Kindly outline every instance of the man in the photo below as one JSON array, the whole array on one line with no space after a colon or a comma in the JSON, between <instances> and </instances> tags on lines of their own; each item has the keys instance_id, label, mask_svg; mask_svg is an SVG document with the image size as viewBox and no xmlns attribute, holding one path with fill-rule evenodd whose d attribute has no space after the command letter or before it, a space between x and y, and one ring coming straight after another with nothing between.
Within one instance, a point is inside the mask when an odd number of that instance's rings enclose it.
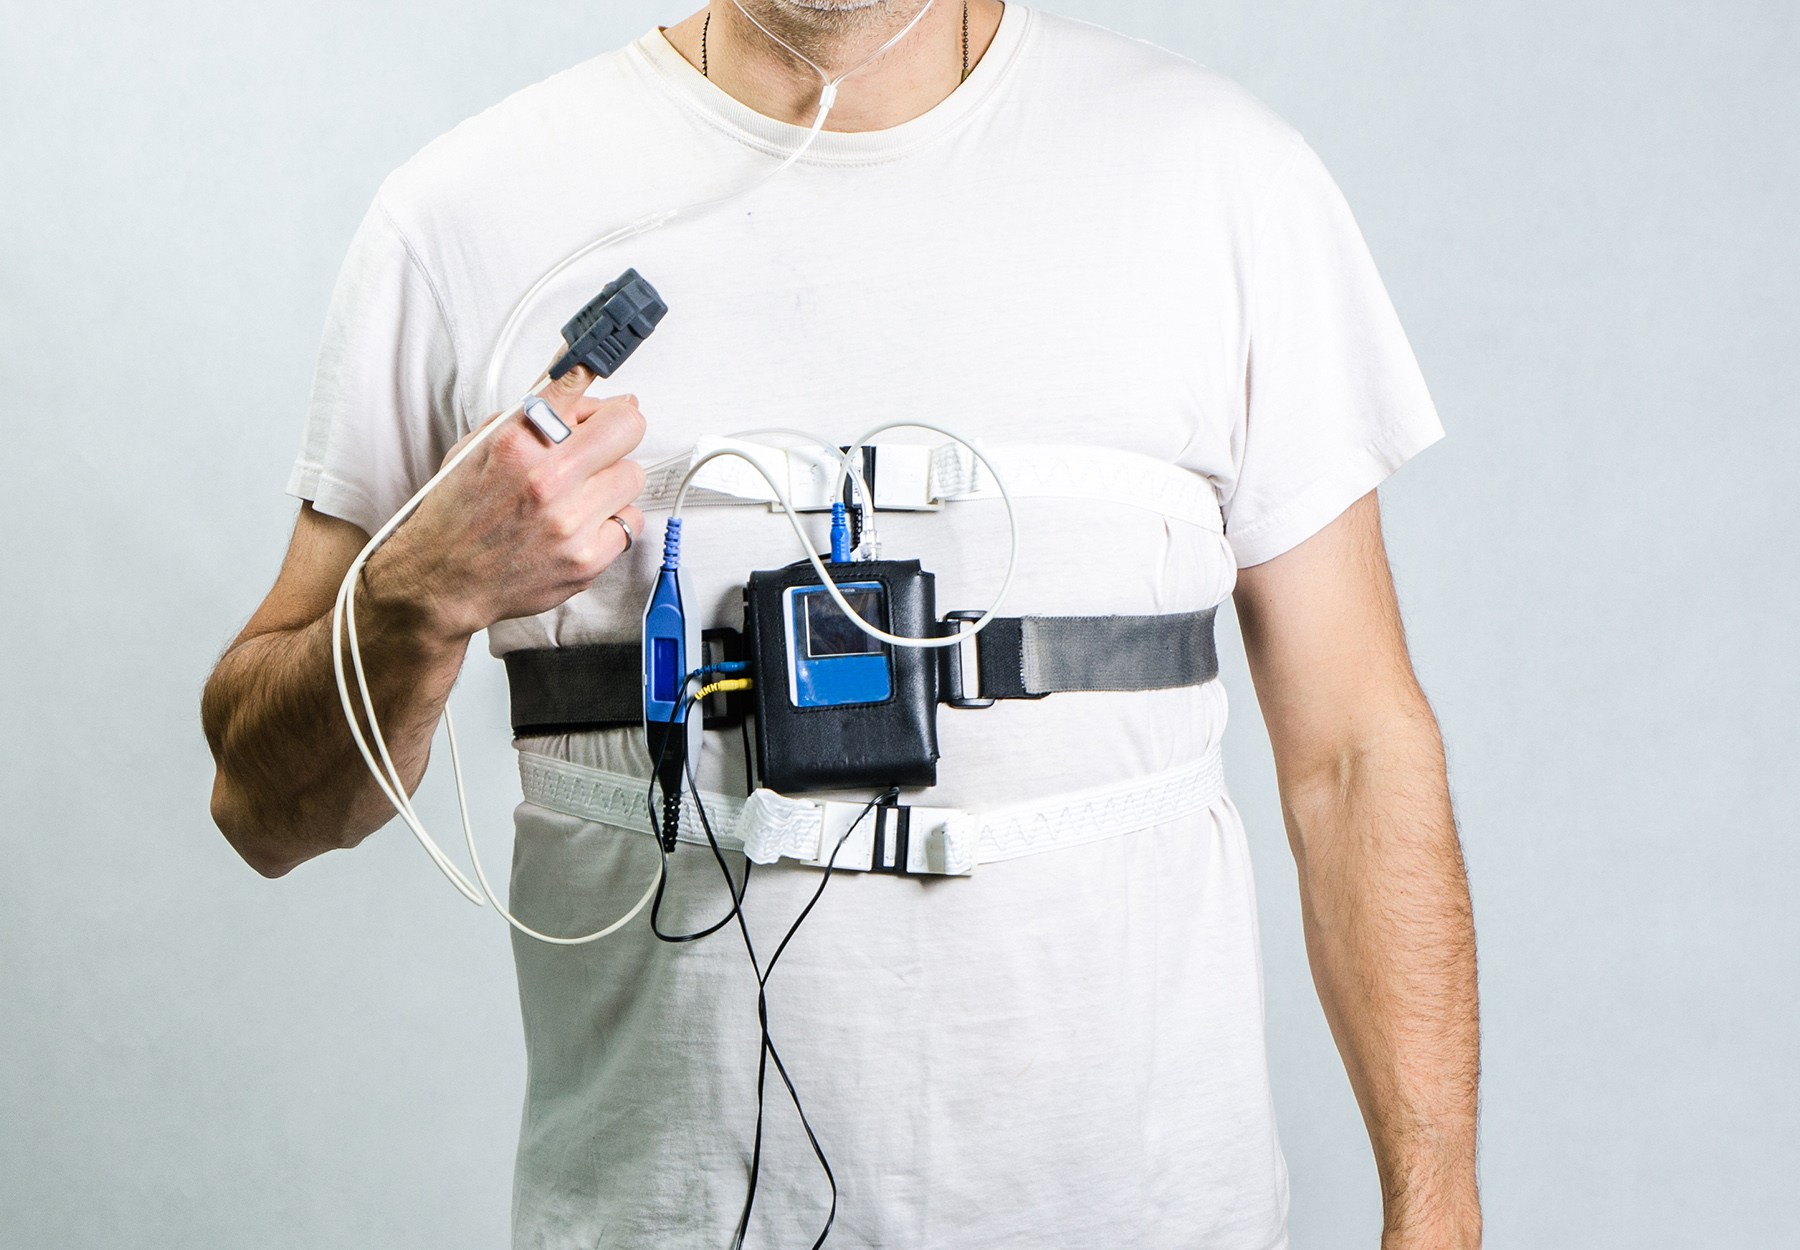
<instances>
[{"instance_id":1,"label":"man","mask_svg":"<svg viewBox=\"0 0 1800 1250\"><path fill-rule=\"evenodd\" d=\"M992 0L938 0L904 39L843 83L827 128L799 162L759 183L807 135L821 78L776 39L836 75L919 17L919 0L724 0L685 21L524 91L437 141L388 180L357 237L335 297L293 492L304 501L281 576L208 683L204 723L218 763L213 815L245 860L268 877L367 836L392 816L343 725L329 660L331 601L358 549L490 411L482 382L501 325L525 289L566 254L643 215L739 192L733 200L603 251L540 300L501 376L516 395L552 347L560 320L627 264L655 282L672 312L618 379L635 394L591 399L581 370L544 392L574 434L554 447L516 416L425 501L366 566L358 619L373 698L402 774L415 785L470 638L486 627L495 653L633 637L657 564L641 467L689 451L699 437L779 424L843 440L885 420L927 419L994 448L1063 449L1070 460L1176 474L1205 493L1212 516L1179 515L1108 475L1017 499L1024 553L1008 612L1041 615L1167 613L1207 608L1233 594L1275 752L1316 982L1375 1146L1389 1250L1479 1244L1474 1159L1477 1040L1472 924L1435 721L1412 675L1383 550L1374 486L1442 430L1342 198L1298 136L1225 81L1155 48ZM768 983L770 1029L836 1174L835 1245L894 1247L1284 1246L1286 1183L1267 1086L1253 892L1242 824L1222 788L1178 819L945 878L839 873ZM729 933L678 946L656 942L641 920L598 945L568 949L515 939L531 1071L515 1189L518 1246L724 1245L743 1208L759 1048L753 972ZM942 715L939 785L907 801L979 811L1145 778L1216 757L1226 706L1214 682L1170 691L1065 694ZM575 935L627 911L656 857L651 839L543 802L519 808L511 905L534 928ZM921 559L937 576L939 608L985 606L1005 568L1005 512L981 501L882 518L885 555ZM688 513L685 570L705 624L731 624L745 575L794 558L783 519L736 508ZM751 1243L812 1245L831 1198L795 1117L771 1103ZM649 774L640 732L522 738L522 759L595 774ZM743 912L765 954L818 886L818 870L786 862L756 872ZM731 907L710 854L672 855L664 931L703 928ZM743 771L713 733L701 761L702 790L743 793Z\"/></svg>"}]
</instances>

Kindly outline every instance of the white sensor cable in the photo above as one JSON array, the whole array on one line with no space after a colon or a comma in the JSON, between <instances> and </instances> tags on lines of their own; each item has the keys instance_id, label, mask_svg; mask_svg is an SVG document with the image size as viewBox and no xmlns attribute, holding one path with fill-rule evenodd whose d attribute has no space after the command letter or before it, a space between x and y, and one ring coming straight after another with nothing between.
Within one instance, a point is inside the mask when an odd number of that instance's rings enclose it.
<instances>
[{"instance_id":1,"label":"white sensor cable","mask_svg":"<svg viewBox=\"0 0 1800 1250\"><path fill-rule=\"evenodd\" d=\"M856 496L861 501L863 546L876 542L875 506L861 465L852 466L851 454L856 448L845 450L809 432L790 427L772 426L733 432L725 437L733 439L748 440L780 435L796 438L810 446L815 446L825 450L838 460L839 467L830 495L834 500L840 497L847 477L855 484Z\"/></svg>"},{"instance_id":2,"label":"white sensor cable","mask_svg":"<svg viewBox=\"0 0 1800 1250\"><path fill-rule=\"evenodd\" d=\"M525 935L547 944L571 946L586 944L610 935L629 923L652 899L664 876L661 862L645 892L631 909L619 918L603 928L582 936L569 938L544 934L520 922L500 901L487 878L479 856L468 811L458 749L448 707L445 713L456 792L467 848L483 891L492 907L512 928Z\"/></svg>"},{"instance_id":3,"label":"white sensor cable","mask_svg":"<svg viewBox=\"0 0 1800 1250\"><path fill-rule=\"evenodd\" d=\"M661 863L643 895L626 914L605 927L577 938L562 938L541 933L519 922L500 902L486 876L475 843L453 719L446 705L444 717L459 811L469 852L480 884L479 891L451 861L427 831L413 804L381 730L363 663L355 620L355 592L366 562L402 522L412 515L430 492L488 438L523 409L519 403L478 431L378 530L353 561L340 585L333 612L332 641L334 672L346 723L377 785L439 869L463 895L478 906L486 901L515 929L538 940L557 945L582 945L618 931L649 904L661 879ZM354 711L344 660L347 642L369 731L366 737ZM530 389L533 394L548 378L541 374Z\"/></svg>"},{"instance_id":4,"label":"white sensor cable","mask_svg":"<svg viewBox=\"0 0 1800 1250\"><path fill-rule=\"evenodd\" d=\"M876 434L898 428L919 428L942 434L968 449L985 466L1000 494L1006 510L1009 527L1009 556L1006 574L996 599L968 631L937 638L913 638L889 633L864 620L847 601L818 554L785 490L762 464L743 452L730 448L719 448L696 460L685 475L669 516L671 520L680 518L688 491L699 469L712 460L729 456L741 459L763 477L786 516L795 535L826 590L841 612L865 634L890 645L923 649L959 645L987 626L997 615L1010 592L1017 569L1019 546L1019 528L1012 498L991 461L976 447L943 428L919 422L904 421L885 424L869 431L851 447L855 450ZM839 490L849 469L848 455L840 461Z\"/></svg>"},{"instance_id":5,"label":"white sensor cable","mask_svg":"<svg viewBox=\"0 0 1800 1250\"><path fill-rule=\"evenodd\" d=\"M333 609L332 646L334 673L347 725L377 785L436 864L457 889L478 906L484 901L481 895L437 845L416 815L397 767L393 763L376 717L357 637L354 606L355 589L367 561L396 528L415 511L429 493L489 437L522 409L522 403L491 421L474 435L374 534L352 562L339 587ZM343 660L346 640L360 689L361 700L380 757L379 761L359 725ZM533 390L546 379L541 374Z\"/></svg>"}]
</instances>

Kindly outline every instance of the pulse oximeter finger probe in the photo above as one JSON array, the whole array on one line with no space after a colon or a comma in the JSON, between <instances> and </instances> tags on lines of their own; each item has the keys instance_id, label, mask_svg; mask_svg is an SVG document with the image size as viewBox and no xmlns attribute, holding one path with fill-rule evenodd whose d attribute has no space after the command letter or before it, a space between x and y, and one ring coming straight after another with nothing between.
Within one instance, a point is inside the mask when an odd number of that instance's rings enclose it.
<instances>
[{"instance_id":1,"label":"pulse oximeter finger probe","mask_svg":"<svg viewBox=\"0 0 1800 1250\"><path fill-rule=\"evenodd\" d=\"M650 334L668 311L655 289L630 268L606 287L565 325L562 332L568 350L548 369L547 378L556 382L577 367L585 366L595 377L608 378ZM568 439L571 430L540 395L528 394L522 402L524 416L554 445Z\"/></svg>"}]
</instances>

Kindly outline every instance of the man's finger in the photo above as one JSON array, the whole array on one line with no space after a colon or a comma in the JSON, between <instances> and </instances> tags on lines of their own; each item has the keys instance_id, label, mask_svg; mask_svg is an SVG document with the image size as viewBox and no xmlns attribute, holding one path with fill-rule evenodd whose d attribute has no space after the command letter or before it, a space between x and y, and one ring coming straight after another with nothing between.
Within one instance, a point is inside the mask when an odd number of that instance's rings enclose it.
<instances>
[{"instance_id":1,"label":"man's finger","mask_svg":"<svg viewBox=\"0 0 1800 1250\"><path fill-rule=\"evenodd\" d=\"M619 512L636 501L642 493L645 479L641 466L630 460L622 460L585 479L571 497L571 501L580 512L597 517Z\"/></svg>"},{"instance_id":2,"label":"man's finger","mask_svg":"<svg viewBox=\"0 0 1800 1250\"><path fill-rule=\"evenodd\" d=\"M646 424L634 397L627 395L597 403L594 415L575 428L570 438L562 444L561 453L568 458L567 469L571 474L586 477L601 471L628 455L642 441Z\"/></svg>"},{"instance_id":3,"label":"man's finger","mask_svg":"<svg viewBox=\"0 0 1800 1250\"><path fill-rule=\"evenodd\" d=\"M609 401L608 399L592 398L585 394L587 388L597 379L585 366L577 366L561 378L548 382L540 393L560 419L572 428L584 422ZM635 401L635 396L621 396L612 398Z\"/></svg>"},{"instance_id":4,"label":"man's finger","mask_svg":"<svg viewBox=\"0 0 1800 1250\"><path fill-rule=\"evenodd\" d=\"M539 393L566 422L574 423L573 407L583 396L587 388L595 380L595 376L584 366L577 365L559 379L550 380Z\"/></svg>"},{"instance_id":5,"label":"man's finger","mask_svg":"<svg viewBox=\"0 0 1800 1250\"><path fill-rule=\"evenodd\" d=\"M617 535L620 545L619 556L631 550L642 537L644 526L644 516L635 506L624 505L614 514L608 516L602 523L609 532L604 535L609 539L615 536L610 531L618 531Z\"/></svg>"}]
</instances>

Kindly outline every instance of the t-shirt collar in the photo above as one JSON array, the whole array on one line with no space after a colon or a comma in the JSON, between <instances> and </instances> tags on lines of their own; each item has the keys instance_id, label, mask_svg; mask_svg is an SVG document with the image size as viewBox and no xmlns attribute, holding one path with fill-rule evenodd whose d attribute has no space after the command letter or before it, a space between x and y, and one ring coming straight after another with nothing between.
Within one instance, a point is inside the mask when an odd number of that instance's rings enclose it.
<instances>
[{"instance_id":1,"label":"t-shirt collar","mask_svg":"<svg viewBox=\"0 0 1800 1250\"><path fill-rule=\"evenodd\" d=\"M1012 72L1032 22L1032 13L1021 4L1008 2L993 40L966 80L945 99L921 116L887 129L856 133L822 132L801 162L828 165L862 164L897 159L926 146L956 128L986 105ZM668 41L657 27L630 46L631 54L657 85L706 121L746 144L782 156L804 142L809 129L766 117L728 94L699 73Z\"/></svg>"}]
</instances>

